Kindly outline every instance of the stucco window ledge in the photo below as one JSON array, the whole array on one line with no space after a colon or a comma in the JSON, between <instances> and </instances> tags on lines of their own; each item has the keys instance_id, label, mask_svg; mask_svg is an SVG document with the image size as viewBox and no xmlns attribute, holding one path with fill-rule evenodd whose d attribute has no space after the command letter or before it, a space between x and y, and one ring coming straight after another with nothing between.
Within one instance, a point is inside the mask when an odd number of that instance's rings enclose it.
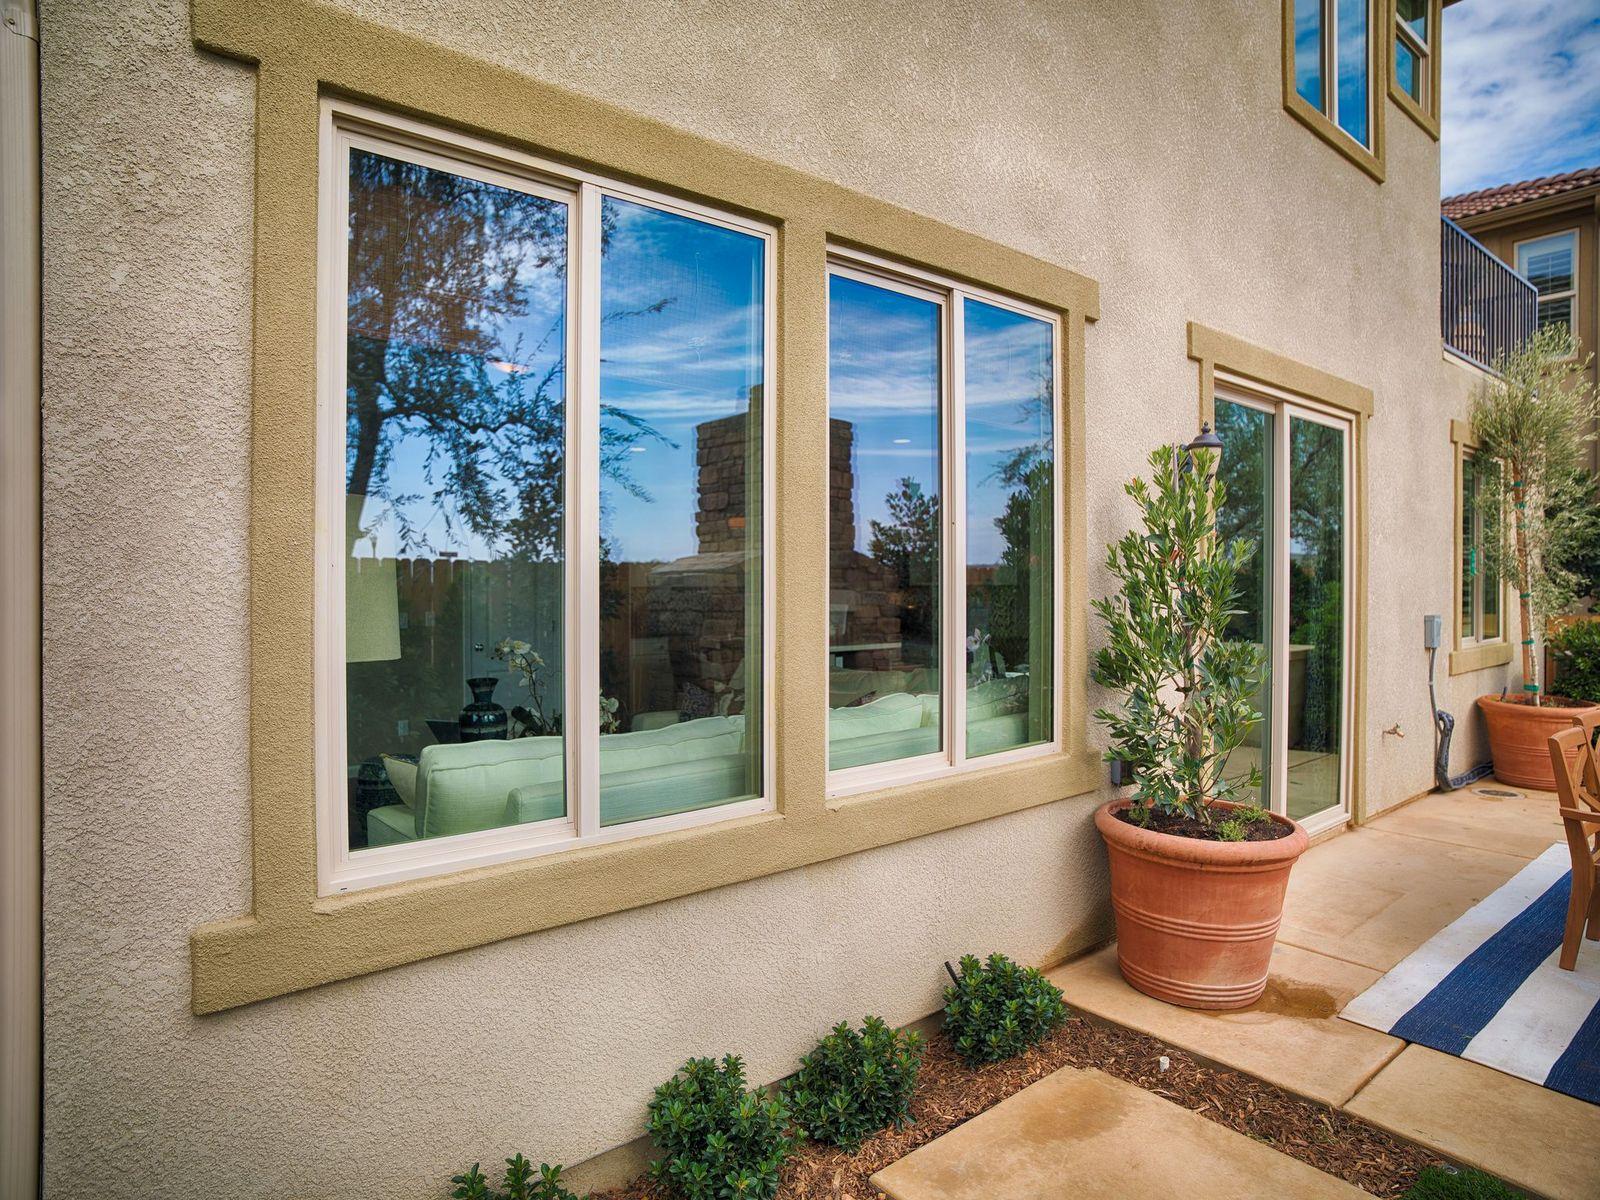
<instances>
[{"instance_id":1,"label":"stucco window ledge","mask_svg":"<svg viewBox=\"0 0 1600 1200\"><path fill-rule=\"evenodd\" d=\"M1454 676L1509 664L1513 657L1512 647L1507 642L1468 646L1452 651L1449 657L1449 675Z\"/></svg>"}]
</instances>

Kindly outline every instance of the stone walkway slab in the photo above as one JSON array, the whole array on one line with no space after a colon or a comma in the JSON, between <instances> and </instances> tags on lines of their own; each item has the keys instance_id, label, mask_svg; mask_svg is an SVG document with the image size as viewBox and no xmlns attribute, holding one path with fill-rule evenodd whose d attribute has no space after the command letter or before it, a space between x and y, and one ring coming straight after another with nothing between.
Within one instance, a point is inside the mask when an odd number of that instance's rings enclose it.
<instances>
[{"instance_id":1,"label":"stone walkway slab","mask_svg":"<svg viewBox=\"0 0 1600 1200\"><path fill-rule=\"evenodd\" d=\"M1593 1200L1600 1195L1600 1108L1480 1065L1418 1045L1410 1045L1345 1107L1347 1111L1404 1138L1413 1140L1552 1200Z\"/></svg>"},{"instance_id":2,"label":"stone walkway slab","mask_svg":"<svg viewBox=\"0 0 1600 1200\"><path fill-rule=\"evenodd\" d=\"M1431 794L1375 819L1367 828L1510 854L1531 860L1565 836L1557 811L1558 803L1554 794L1508 788L1490 779L1452 793ZM1473 788L1513 791L1519 794L1511 797L1492 797L1479 794Z\"/></svg>"},{"instance_id":3,"label":"stone walkway slab","mask_svg":"<svg viewBox=\"0 0 1600 1200\"><path fill-rule=\"evenodd\" d=\"M1385 972L1527 865L1527 857L1388 832L1380 824L1350 831L1313 848L1293 868L1278 941Z\"/></svg>"},{"instance_id":4,"label":"stone walkway slab","mask_svg":"<svg viewBox=\"0 0 1600 1200\"><path fill-rule=\"evenodd\" d=\"M1134 991L1119 974L1115 945L1047 973L1062 990L1069 1005L1330 1105L1342 1105L1375 1073L1401 1052L1406 1043L1387 1034L1338 1019L1337 1014L1349 1001L1380 979L1380 972L1281 944L1274 949L1269 986L1262 999L1248 1009L1227 1013L1194 1011L1166 1004Z\"/></svg>"},{"instance_id":5,"label":"stone walkway slab","mask_svg":"<svg viewBox=\"0 0 1600 1200\"><path fill-rule=\"evenodd\" d=\"M872 1183L896 1200L1167 1200L1180 1196L1187 1200L1285 1200L1362 1200L1367 1193L1134 1085L1093 1070L1067 1068L1050 1075L874 1175Z\"/></svg>"}]
</instances>

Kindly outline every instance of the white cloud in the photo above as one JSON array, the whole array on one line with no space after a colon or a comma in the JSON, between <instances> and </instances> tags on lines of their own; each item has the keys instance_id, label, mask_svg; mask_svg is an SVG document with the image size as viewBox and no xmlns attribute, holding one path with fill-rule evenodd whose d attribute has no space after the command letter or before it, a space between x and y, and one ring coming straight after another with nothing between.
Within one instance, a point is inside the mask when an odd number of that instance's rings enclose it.
<instances>
[{"instance_id":1,"label":"white cloud","mask_svg":"<svg viewBox=\"0 0 1600 1200\"><path fill-rule=\"evenodd\" d=\"M1442 193L1448 195L1600 163L1600 0L1464 0L1446 10L1443 43L1443 100Z\"/></svg>"}]
</instances>

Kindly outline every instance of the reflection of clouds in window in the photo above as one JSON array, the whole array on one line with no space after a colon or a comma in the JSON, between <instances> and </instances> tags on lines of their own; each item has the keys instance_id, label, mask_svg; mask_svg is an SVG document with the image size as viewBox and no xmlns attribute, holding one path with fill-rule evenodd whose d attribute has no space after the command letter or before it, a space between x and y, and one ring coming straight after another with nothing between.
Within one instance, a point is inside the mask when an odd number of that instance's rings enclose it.
<instances>
[{"instance_id":1,"label":"reflection of clouds in window","mask_svg":"<svg viewBox=\"0 0 1600 1200\"><path fill-rule=\"evenodd\" d=\"M666 560L696 553L696 428L708 421L749 411L751 389L760 383L763 362L762 269L764 242L755 236L609 196L603 202L606 235L602 260L601 403L608 408L601 425L606 436L634 438L626 448L633 485L604 488L603 532L617 559Z\"/></svg>"},{"instance_id":2,"label":"reflection of clouds in window","mask_svg":"<svg viewBox=\"0 0 1600 1200\"><path fill-rule=\"evenodd\" d=\"M1336 0L1338 39L1337 46L1338 124L1363 146L1369 145L1368 60L1368 0Z\"/></svg>"},{"instance_id":3,"label":"reflection of clouds in window","mask_svg":"<svg viewBox=\"0 0 1600 1200\"><path fill-rule=\"evenodd\" d=\"M1053 380L1052 327L1040 320L977 301L965 302L967 505L967 552L970 565L999 563L1008 545L1000 527L1011 497L1043 481L1030 478L1028 469L1048 459L1051 447Z\"/></svg>"}]
</instances>

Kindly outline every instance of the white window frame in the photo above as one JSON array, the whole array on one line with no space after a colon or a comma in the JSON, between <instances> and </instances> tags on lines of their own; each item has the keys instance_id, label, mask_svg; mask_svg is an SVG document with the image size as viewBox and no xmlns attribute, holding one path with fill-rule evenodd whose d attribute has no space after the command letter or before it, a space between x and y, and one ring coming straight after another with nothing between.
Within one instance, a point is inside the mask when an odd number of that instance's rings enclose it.
<instances>
[{"instance_id":1,"label":"white window frame","mask_svg":"<svg viewBox=\"0 0 1600 1200\"><path fill-rule=\"evenodd\" d=\"M321 105L318 273L319 277L314 706L316 740L318 891L323 896L721 822L774 811L774 474L776 387L776 230L770 225L346 101L325 97ZM347 795L344 594L345 393L348 153L360 147L568 204L566 463L563 533L564 597L564 710L586 716L563 740L566 814L559 818L351 852ZM600 204L607 195L759 237L763 242L762 508L761 521L761 739L759 795L726 804L601 828L599 819L599 560Z\"/></svg>"},{"instance_id":2,"label":"white window frame","mask_svg":"<svg viewBox=\"0 0 1600 1200\"><path fill-rule=\"evenodd\" d=\"M1063 745L1060 667L1063 635L1064 534L1061 456L1063 356L1065 342L1060 314L991 291L849 247L829 245L827 275L853 279L937 303L941 310L940 362L941 496L941 749L936 753L828 771L827 789L830 800L1061 753ZM1052 542L1052 646L1047 662L1051 700L1051 735L1048 741L969 758L966 752L966 506L964 301L970 299L1047 323L1052 336L1051 473L1053 515ZM823 581L824 597L831 597L831 566Z\"/></svg>"},{"instance_id":3,"label":"white window frame","mask_svg":"<svg viewBox=\"0 0 1600 1200\"><path fill-rule=\"evenodd\" d=\"M1364 151L1375 154L1377 150L1376 123L1377 102L1375 96L1374 61L1383 62L1373 53L1383 14L1371 0L1365 0L1368 14L1366 61L1367 82L1366 97L1368 140L1363 142L1343 127L1339 119L1338 68L1338 0L1320 0L1321 61L1323 105L1310 104L1329 121L1335 130Z\"/></svg>"},{"instance_id":4,"label":"white window frame","mask_svg":"<svg viewBox=\"0 0 1600 1200\"><path fill-rule=\"evenodd\" d=\"M1506 632L1507 627L1504 580L1499 582L1499 603L1497 611L1500 624L1500 634L1491 638L1481 637L1484 614L1484 578L1481 549L1485 535L1484 520L1476 502L1476 495L1469 500L1466 488L1466 465L1478 458L1476 450L1468 446L1460 446L1459 451L1461 482L1459 493L1463 510L1471 509L1472 537L1468 542L1463 531L1462 561L1458 565L1458 570L1465 571L1465 558L1469 550L1478 549L1478 568L1472 580L1470 598L1472 609L1470 622L1461 621L1460 596L1456 598L1460 648L1501 645L1507 641ZM1474 462L1475 490L1482 485L1477 481L1485 463ZM1457 516L1466 516L1465 510Z\"/></svg>"},{"instance_id":5,"label":"white window frame","mask_svg":"<svg viewBox=\"0 0 1600 1200\"><path fill-rule=\"evenodd\" d=\"M1564 240L1570 242L1571 264L1571 286L1561 292L1537 292L1537 304L1542 305L1547 301L1570 299L1568 327L1575 340L1580 326L1578 283L1580 276L1580 242L1579 231L1574 227L1515 241L1513 245L1513 258L1517 274L1527 279L1524 263L1524 250L1544 243Z\"/></svg>"},{"instance_id":6,"label":"white window frame","mask_svg":"<svg viewBox=\"0 0 1600 1200\"><path fill-rule=\"evenodd\" d=\"M1394 5L1394 25L1396 40L1404 41L1417 60L1418 94L1405 93L1426 110L1431 103L1430 89L1431 73L1431 41L1435 34L1433 27L1434 10L1431 0L1426 0L1425 22L1428 27L1429 39L1422 39L1398 13L1398 0L1390 0ZM1391 70L1392 66L1392 49L1391 45Z\"/></svg>"}]
</instances>

